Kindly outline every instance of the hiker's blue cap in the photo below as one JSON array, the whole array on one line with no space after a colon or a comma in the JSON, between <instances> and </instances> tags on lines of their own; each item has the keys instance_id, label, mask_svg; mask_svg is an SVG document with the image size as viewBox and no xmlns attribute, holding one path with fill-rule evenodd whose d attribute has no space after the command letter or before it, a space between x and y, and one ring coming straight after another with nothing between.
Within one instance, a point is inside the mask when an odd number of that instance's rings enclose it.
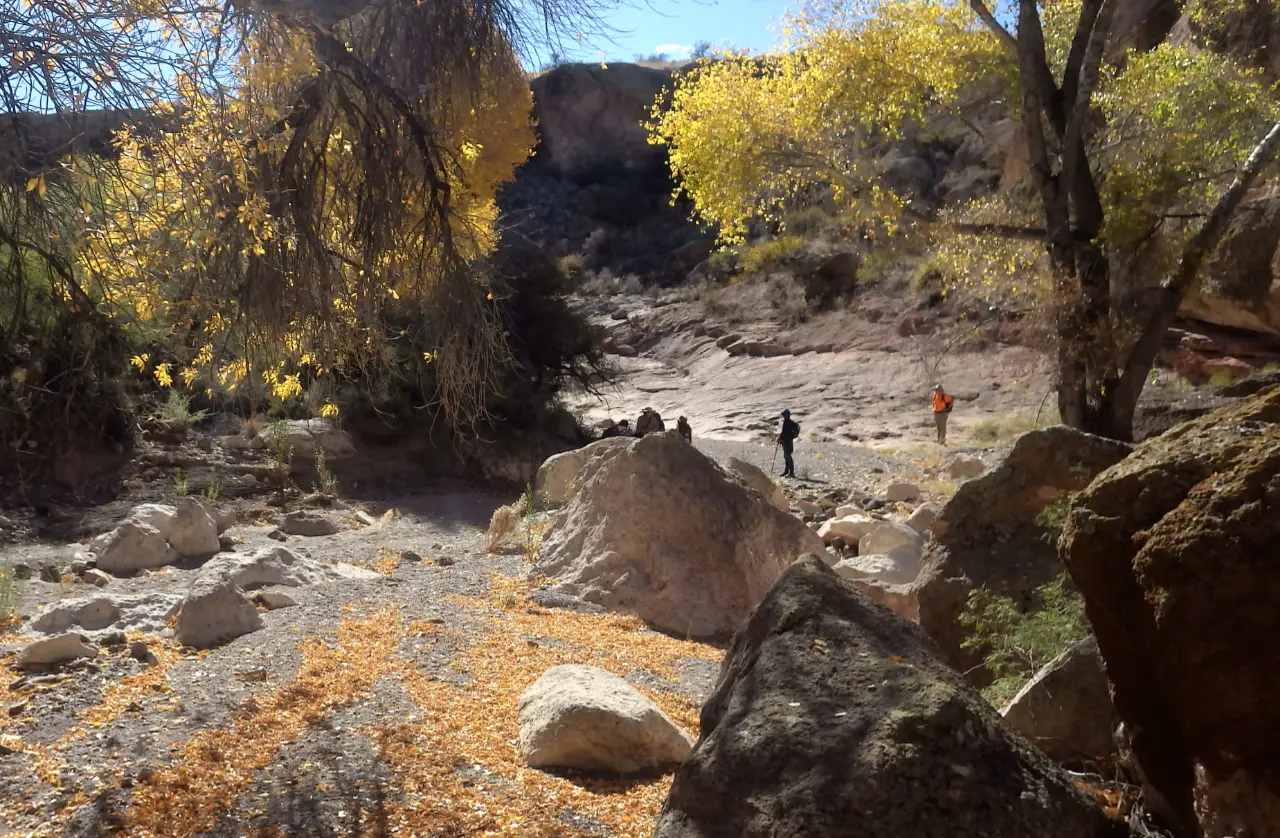
<instances>
[{"instance_id":1,"label":"hiker's blue cap","mask_svg":"<svg viewBox=\"0 0 1280 838\"><path fill-rule=\"evenodd\" d=\"M781 411L781 415L785 416L789 416L790 415L790 411L788 409L784 409Z\"/></svg>"}]
</instances>

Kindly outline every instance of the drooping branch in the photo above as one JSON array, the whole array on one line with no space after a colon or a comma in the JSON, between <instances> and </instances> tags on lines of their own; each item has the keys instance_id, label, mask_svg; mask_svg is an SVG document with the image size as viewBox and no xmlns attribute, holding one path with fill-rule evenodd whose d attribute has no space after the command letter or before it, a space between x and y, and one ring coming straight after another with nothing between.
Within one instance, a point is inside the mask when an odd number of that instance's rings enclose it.
<instances>
[{"instance_id":1,"label":"drooping branch","mask_svg":"<svg viewBox=\"0 0 1280 838\"><path fill-rule=\"evenodd\" d=\"M1231 219L1264 167L1272 161L1280 148L1280 122L1276 122L1253 150L1235 179L1202 223L1196 233L1184 246L1174 272L1160 287L1158 296L1126 361L1116 398L1118 409L1131 411L1136 404L1148 373L1163 343L1166 332L1175 320L1184 298L1195 282L1205 260L1214 250L1225 234Z\"/></svg>"}]
</instances>

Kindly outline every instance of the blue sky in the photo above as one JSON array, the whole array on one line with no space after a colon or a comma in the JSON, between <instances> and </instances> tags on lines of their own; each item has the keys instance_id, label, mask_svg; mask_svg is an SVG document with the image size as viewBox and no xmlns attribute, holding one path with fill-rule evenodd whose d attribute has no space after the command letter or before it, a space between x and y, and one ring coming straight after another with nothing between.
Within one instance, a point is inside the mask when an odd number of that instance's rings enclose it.
<instances>
[{"instance_id":1,"label":"blue sky","mask_svg":"<svg viewBox=\"0 0 1280 838\"><path fill-rule=\"evenodd\" d=\"M567 59L584 61L631 61L636 54L667 53L674 59L687 57L695 42L708 41L718 48L730 47L762 52L774 45L779 21L784 11L797 5L796 0L631 0L603 17L604 23L616 31L606 36L588 36L580 46L565 50Z\"/></svg>"}]
</instances>

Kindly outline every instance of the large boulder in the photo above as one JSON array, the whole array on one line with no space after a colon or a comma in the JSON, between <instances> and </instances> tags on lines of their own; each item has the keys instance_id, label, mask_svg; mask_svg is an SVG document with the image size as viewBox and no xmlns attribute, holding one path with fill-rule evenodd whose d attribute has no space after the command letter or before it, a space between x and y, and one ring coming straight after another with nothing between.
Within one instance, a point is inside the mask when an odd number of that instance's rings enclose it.
<instances>
[{"instance_id":1,"label":"large boulder","mask_svg":"<svg viewBox=\"0 0 1280 838\"><path fill-rule=\"evenodd\" d=\"M356 447L350 434L328 418L311 418L296 420L286 420L285 438L295 464L307 464L314 459L317 449L323 450L327 462L331 462L347 458L355 453Z\"/></svg>"},{"instance_id":2,"label":"large boulder","mask_svg":"<svg viewBox=\"0 0 1280 838\"><path fill-rule=\"evenodd\" d=\"M592 458L579 474L579 489L541 544L536 570L553 582L552 593L572 595L609 609L632 612L657 629L699 637L732 634L789 564L802 554L825 552L821 539L795 518L779 510L687 443L673 431L627 440L604 455Z\"/></svg>"},{"instance_id":3,"label":"large boulder","mask_svg":"<svg viewBox=\"0 0 1280 838\"><path fill-rule=\"evenodd\" d=\"M550 668L522 693L519 702L519 750L524 760L533 768L560 768L621 773L634 773L679 764L691 750L693 740L650 700L617 675L594 667L570 664Z\"/></svg>"},{"instance_id":4,"label":"large boulder","mask_svg":"<svg viewBox=\"0 0 1280 838\"><path fill-rule=\"evenodd\" d=\"M167 622L176 612L182 598L178 595L154 592L142 594L105 594L59 601L50 605L31 621L31 630L46 634L62 633L73 629L93 636L100 632L130 630L150 634L160 633L166 626Z\"/></svg>"},{"instance_id":5,"label":"large boulder","mask_svg":"<svg viewBox=\"0 0 1280 838\"><path fill-rule=\"evenodd\" d=\"M672 70L647 67L635 64L610 62L607 67L599 63L571 63L559 65L533 79L534 113L540 140L538 154L540 162L562 173L579 173L606 162L614 169L647 169L662 164L663 150L650 144L643 125L657 96L671 81Z\"/></svg>"},{"instance_id":6,"label":"large boulder","mask_svg":"<svg viewBox=\"0 0 1280 838\"><path fill-rule=\"evenodd\" d=\"M892 554L861 554L839 560L833 567L836 573L847 579L860 579L871 580L888 585L904 585L913 582L918 575L920 567L918 553L913 556L900 551Z\"/></svg>"},{"instance_id":7,"label":"large boulder","mask_svg":"<svg viewBox=\"0 0 1280 838\"><path fill-rule=\"evenodd\" d=\"M922 568L912 590L920 625L939 646L947 660L981 687L991 678L982 664L982 650L961 648L968 631L958 622L970 590L977 586L1011 597L1019 608L1028 609L1037 605L1033 591L1064 572L1042 512L1051 503L1065 503L1067 493L1081 490L1097 474L1127 456L1130 446L1061 426L1031 432L1020 437L1002 461L981 475L962 484L934 521L931 538L925 546Z\"/></svg>"},{"instance_id":8,"label":"large boulder","mask_svg":"<svg viewBox=\"0 0 1280 838\"><path fill-rule=\"evenodd\" d=\"M727 462L728 470L739 478L739 480L758 492L774 506L784 512L789 512L790 504L784 492L763 470L748 462L732 456Z\"/></svg>"},{"instance_id":9,"label":"large boulder","mask_svg":"<svg viewBox=\"0 0 1280 838\"><path fill-rule=\"evenodd\" d=\"M1280 748L1280 568L1280 387L1273 387L1212 414L1177 427L1138 446L1132 455L1102 474L1075 500L1060 543L1063 558L1083 597L1113 689L1116 710L1132 736L1132 750L1153 795L1187 831L1194 825L1193 786L1199 773L1207 834L1280 835L1280 777L1274 770Z\"/></svg>"},{"instance_id":10,"label":"large boulder","mask_svg":"<svg viewBox=\"0 0 1280 838\"><path fill-rule=\"evenodd\" d=\"M1109 688L1095 638L1089 637L1064 652L1044 666L1000 712L1006 721L1058 762L1075 763L1111 756L1115 749L1113 735L1118 721L1109 694Z\"/></svg>"},{"instance_id":11,"label":"large boulder","mask_svg":"<svg viewBox=\"0 0 1280 838\"><path fill-rule=\"evenodd\" d=\"M161 530L145 522L127 519L112 531L94 542L97 566L101 569L114 575L123 575L167 565L177 561L179 556L169 543Z\"/></svg>"},{"instance_id":12,"label":"large boulder","mask_svg":"<svg viewBox=\"0 0 1280 838\"><path fill-rule=\"evenodd\" d=\"M259 612L245 594L233 581L202 573L195 579L177 611L173 638L180 644L198 649L211 648L262 628L264 624Z\"/></svg>"},{"instance_id":13,"label":"large boulder","mask_svg":"<svg viewBox=\"0 0 1280 838\"><path fill-rule=\"evenodd\" d=\"M284 547L268 547L250 554L221 554L201 567L200 576L228 581L247 591L273 586L296 587L343 580L371 580L381 578L380 574L366 568L341 563L326 564L311 558L301 556Z\"/></svg>"},{"instance_id":14,"label":"large boulder","mask_svg":"<svg viewBox=\"0 0 1280 838\"><path fill-rule=\"evenodd\" d=\"M167 540L176 553L182 558L211 556L219 551L218 524L203 504L195 498L185 496L179 502L167 534Z\"/></svg>"},{"instance_id":15,"label":"large boulder","mask_svg":"<svg viewBox=\"0 0 1280 838\"><path fill-rule=\"evenodd\" d=\"M843 540L846 544L857 544L868 532L879 526L881 522L862 512L854 512L824 522L819 528L817 532L819 536L826 544L830 544L837 539ZM842 507L838 512L848 508Z\"/></svg>"},{"instance_id":16,"label":"large boulder","mask_svg":"<svg viewBox=\"0 0 1280 838\"><path fill-rule=\"evenodd\" d=\"M655 829L655 838L877 838L960 835L1041 838L1097 838L1112 829L1098 806L1075 787L1068 775L1006 725L996 712L938 657L929 640L909 621L872 603L814 557L806 557L788 569L734 638L713 693L702 709L700 740L677 772Z\"/></svg>"},{"instance_id":17,"label":"large boulder","mask_svg":"<svg viewBox=\"0 0 1280 838\"><path fill-rule=\"evenodd\" d=\"M898 553L913 555L918 564L924 541L922 535L915 529L903 523L884 521L869 530L858 542L859 553L863 555Z\"/></svg>"},{"instance_id":18,"label":"large boulder","mask_svg":"<svg viewBox=\"0 0 1280 838\"><path fill-rule=\"evenodd\" d=\"M26 646L18 655L15 662L18 668L27 670L53 666L82 658L92 658L98 655L99 649L88 642L87 638L77 633L66 633L38 640Z\"/></svg>"},{"instance_id":19,"label":"large boulder","mask_svg":"<svg viewBox=\"0 0 1280 838\"><path fill-rule=\"evenodd\" d=\"M560 453L548 458L538 470L534 487L534 501L537 508L550 508L562 506L570 500L579 488L578 475L587 462L598 456L606 456L615 449L626 444L629 437L616 437L597 441L583 447Z\"/></svg>"}]
</instances>

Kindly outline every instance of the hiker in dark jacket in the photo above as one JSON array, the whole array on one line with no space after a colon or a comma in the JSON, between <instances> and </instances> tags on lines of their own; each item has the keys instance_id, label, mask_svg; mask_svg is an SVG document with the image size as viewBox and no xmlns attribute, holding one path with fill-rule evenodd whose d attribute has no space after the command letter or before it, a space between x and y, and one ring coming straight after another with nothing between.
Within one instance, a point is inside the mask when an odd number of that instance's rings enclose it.
<instances>
[{"instance_id":1,"label":"hiker in dark jacket","mask_svg":"<svg viewBox=\"0 0 1280 838\"><path fill-rule=\"evenodd\" d=\"M793 454L794 441L800 436L800 425L790 418L790 411L785 409L781 411L782 420L777 441L783 452L784 458L784 470L781 476L786 477L795 477Z\"/></svg>"},{"instance_id":2,"label":"hiker in dark jacket","mask_svg":"<svg viewBox=\"0 0 1280 838\"><path fill-rule=\"evenodd\" d=\"M679 416L677 424L677 430L682 438L688 443L692 443L692 437L691 428L685 416Z\"/></svg>"},{"instance_id":3,"label":"hiker in dark jacket","mask_svg":"<svg viewBox=\"0 0 1280 838\"><path fill-rule=\"evenodd\" d=\"M601 435L601 439L612 438L622 436L623 432L618 423L610 420L609 425L604 430Z\"/></svg>"},{"instance_id":4,"label":"hiker in dark jacket","mask_svg":"<svg viewBox=\"0 0 1280 838\"><path fill-rule=\"evenodd\" d=\"M638 437L642 437L650 433L660 432L665 430L664 423L660 415L650 407L645 407L636 423L635 434Z\"/></svg>"}]
</instances>

